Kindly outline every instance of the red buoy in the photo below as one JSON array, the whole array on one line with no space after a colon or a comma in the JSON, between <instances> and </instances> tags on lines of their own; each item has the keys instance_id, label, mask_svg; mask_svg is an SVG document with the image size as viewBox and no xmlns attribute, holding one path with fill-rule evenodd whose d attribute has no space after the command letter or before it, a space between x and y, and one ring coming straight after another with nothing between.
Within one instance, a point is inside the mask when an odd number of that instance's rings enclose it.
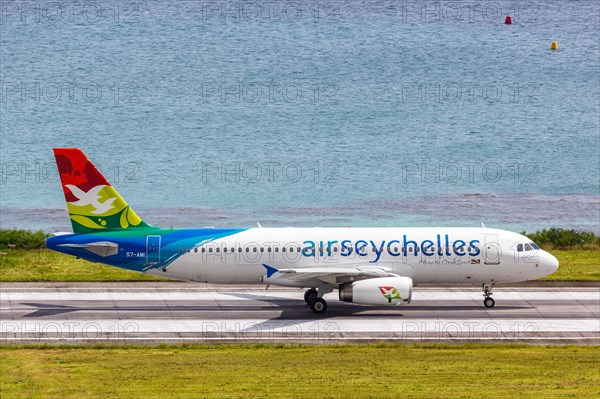
<instances>
[{"instance_id":1,"label":"red buoy","mask_svg":"<svg viewBox=\"0 0 600 399\"><path fill-rule=\"evenodd\" d=\"M505 20L505 24L512 24L512 20L511 16L507 15L509 16L506 16Z\"/></svg>"}]
</instances>

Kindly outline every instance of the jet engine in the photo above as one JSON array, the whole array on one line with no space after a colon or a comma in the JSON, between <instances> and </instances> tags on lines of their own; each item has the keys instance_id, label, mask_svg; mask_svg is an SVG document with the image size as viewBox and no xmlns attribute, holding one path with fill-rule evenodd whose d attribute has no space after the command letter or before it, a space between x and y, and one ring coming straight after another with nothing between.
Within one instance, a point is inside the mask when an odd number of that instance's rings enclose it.
<instances>
[{"instance_id":1,"label":"jet engine","mask_svg":"<svg viewBox=\"0 0 600 399\"><path fill-rule=\"evenodd\" d=\"M408 304L411 300L413 283L411 278L407 277L384 277L382 278L375 278L342 284L339 288L339 299L342 301L351 302L359 304L387 306L391 305Z\"/></svg>"}]
</instances>

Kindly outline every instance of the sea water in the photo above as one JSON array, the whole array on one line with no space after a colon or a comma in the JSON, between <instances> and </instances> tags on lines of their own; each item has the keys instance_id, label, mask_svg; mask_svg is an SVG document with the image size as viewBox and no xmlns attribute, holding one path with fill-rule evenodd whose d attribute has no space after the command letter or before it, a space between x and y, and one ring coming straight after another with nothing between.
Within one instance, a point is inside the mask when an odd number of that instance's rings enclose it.
<instances>
[{"instance_id":1,"label":"sea water","mask_svg":"<svg viewBox=\"0 0 600 399\"><path fill-rule=\"evenodd\" d=\"M151 224L166 226L299 226L357 226L480 225L529 231L550 226L600 231L600 7L597 1L281 1L124 1L87 3L60 1L2 1L0 35L1 227L53 230L70 229L52 152L52 147L81 147L135 210ZM550 51L551 41L558 40L559 51ZM513 25L503 24L505 15L512 15Z\"/></svg>"}]
</instances>

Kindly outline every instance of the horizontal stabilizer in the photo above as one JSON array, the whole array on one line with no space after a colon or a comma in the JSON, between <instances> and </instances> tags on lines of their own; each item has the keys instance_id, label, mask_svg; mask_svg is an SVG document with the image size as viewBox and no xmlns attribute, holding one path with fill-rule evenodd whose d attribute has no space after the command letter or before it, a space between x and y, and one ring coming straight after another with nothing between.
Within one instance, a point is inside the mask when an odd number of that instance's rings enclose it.
<instances>
[{"instance_id":1,"label":"horizontal stabilizer","mask_svg":"<svg viewBox=\"0 0 600 399\"><path fill-rule=\"evenodd\" d=\"M97 242L85 244L63 244L60 246L75 248L79 248L84 249L97 255L104 257L115 255L118 253L118 244L116 243L105 241Z\"/></svg>"}]
</instances>

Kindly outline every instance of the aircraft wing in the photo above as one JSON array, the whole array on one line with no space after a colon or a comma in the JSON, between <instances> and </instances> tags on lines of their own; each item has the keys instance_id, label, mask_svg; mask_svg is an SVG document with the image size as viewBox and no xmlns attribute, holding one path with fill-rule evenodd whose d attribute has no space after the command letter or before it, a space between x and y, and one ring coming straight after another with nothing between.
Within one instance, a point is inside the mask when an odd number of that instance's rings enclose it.
<instances>
[{"instance_id":1,"label":"aircraft wing","mask_svg":"<svg viewBox=\"0 0 600 399\"><path fill-rule=\"evenodd\" d=\"M358 265L346 267L328 267L324 266L318 267L297 268L277 269L265 264L263 264L267 271L267 278L269 283L281 285L300 285L305 282L308 285L320 282L332 285L378 277L394 277L398 275L391 272L391 268L383 266L376 266Z\"/></svg>"}]
</instances>

